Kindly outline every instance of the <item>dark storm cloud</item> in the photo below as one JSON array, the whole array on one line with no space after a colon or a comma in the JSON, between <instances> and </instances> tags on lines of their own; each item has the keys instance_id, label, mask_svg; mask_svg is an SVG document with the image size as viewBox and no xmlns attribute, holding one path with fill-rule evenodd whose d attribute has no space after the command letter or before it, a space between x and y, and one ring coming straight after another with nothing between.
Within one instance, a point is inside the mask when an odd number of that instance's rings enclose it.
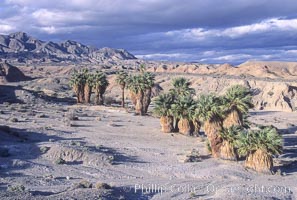
<instances>
[{"instance_id":1,"label":"dark storm cloud","mask_svg":"<svg viewBox=\"0 0 297 200\"><path fill-rule=\"evenodd\" d=\"M107 46L127 49L140 57L152 59L158 59L213 62L239 62L249 59L267 59L296 60L293 53L297 44L297 3L291 0L259 0L187 0L183 1L175 0L92 0L72 0L67 1L55 0L6 0L0 3L0 33L7 33L18 31L24 31L38 38L57 41L70 39L97 46ZM288 49L292 53L287 53Z\"/></svg>"}]
</instances>

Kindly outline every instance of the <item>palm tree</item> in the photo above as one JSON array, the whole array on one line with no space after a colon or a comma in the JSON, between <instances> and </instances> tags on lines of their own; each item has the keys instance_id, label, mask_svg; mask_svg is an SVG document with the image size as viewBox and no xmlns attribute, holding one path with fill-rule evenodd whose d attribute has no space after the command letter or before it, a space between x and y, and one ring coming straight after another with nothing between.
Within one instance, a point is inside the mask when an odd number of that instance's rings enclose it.
<instances>
[{"instance_id":1,"label":"palm tree","mask_svg":"<svg viewBox=\"0 0 297 200\"><path fill-rule=\"evenodd\" d=\"M92 89L94 85L94 75L90 73L89 74L87 70L85 75L86 79L86 82L84 88L84 93L85 103L90 103L91 96L92 92Z\"/></svg>"},{"instance_id":2,"label":"palm tree","mask_svg":"<svg viewBox=\"0 0 297 200\"><path fill-rule=\"evenodd\" d=\"M137 80L135 79L137 79L136 76L132 75L128 75L126 79L126 87L129 89L131 101L134 107L136 107L137 99L137 94L135 93L137 89L133 86L136 85Z\"/></svg>"},{"instance_id":3,"label":"palm tree","mask_svg":"<svg viewBox=\"0 0 297 200\"><path fill-rule=\"evenodd\" d=\"M129 88L131 96L132 103L135 105L135 110L136 114L143 115L147 113L148 107L151 101L151 92L152 88L154 85L154 81L155 77L152 73L146 72L142 72L141 74L133 75L129 76L127 79L127 87Z\"/></svg>"},{"instance_id":4,"label":"palm tree","mask_svg":"<svg viewBox=\"0 0 297 200\"><path fill-rule=\"evenodd\" d=\"M219 98L211 94L209 95L201 95L199 99L198 100L196 111L195 111L200 119L204 122L204 131L208 138L212 152L213 157L219 157L220 155L220 148L222 144L222 139L219 133L222 129L222 119L221 102Z\"/></svg>"},{"instance_id":5,"label":"palm tree","mask_svg":"<svg viewBox=\"0 0 297 200\"><path fill-rule=\"evenodd\" d=\"M180 133L187 135L191 135L193 132L194 128L192 123L191 122L192 115L194 112L196 107L196 103L190 95L186 95L188 96L181 96L177 97L177 98L172 105L171 109L174 116L174 121L178 120L178 128Z\"/></svg>"},{"instance_id":6,"label":"palm tree","mask_svg":"<svg viewBox=\"0 0 297 200\"><path fill-rule=\"evenodd\" d=\"M122 99L121 103L122 107L125 107L125 89L128 75L127 72L121 71L117 73L116 81L119 86L121 87L122 93Z\"/></svg>"},{"instance_id":7,"label":"palm tree","mask_svg":"<svg viewBox=\"0 0 297 200\"><path fill-rule=\"evenodd\" d=\"M171 109L172 103L173 105L174 97L170 94L161 94L154 100L154 104L155 106L153 111L159 118L160 116L160 123L162 130L162 132L167 133L169 133L173 131L173 114Z\"/></svg>"},{"instance_id":8,"label":"palm tree","mask_svg":"<svg viewBox=\"0 0 297 200\"><path fill-rule=\"evenodd\" d=\"M83 103L84 101L84 88L86 79L84 74L83 72L79 72L75 70L72 75L70 81L70 85L73 89L77 97L77 103Z\"/></svg>"},{"instance_id":9,"label":"palm tree","mask_svg":"<svg viewBox=\"0 0 297 200\"><path fill-rule=\"evenodd\" d=\"M109 84L108 80L107 79L106 74L102 72L96 71L96 72L94 76L95 96L95 103L98 105L102 105L104 104L104 100L103 96Z\"/></svg>"},{"instance_id":10,"label":"palm tree","mask_svg":"<svg viewBox=\"0 0 297 200\"><path fill-rule=\"evenodd\" d=\"M249 89L241 85L235 85L228 89L224 97L223 98L224 112L226 117L225 118L223 122L223 127L228 128L232 126L232 125L236 125L243 126L243 115L247 114L249 109L253 107L252 101L252 97L250 92Z\"/></svg>"},{"instance_id":11,"label":"palm tree","mask_svg":"<svg viewBox=\"0 0 297 200\"><path fill-rule=\"evenodd\" d=\"M220 135L223 141L220 150L220 158L225 160L229 160L236 161L238 158L238 154L236 150L236 144L238 136L239 135L240 135L243 130L242 131L242 127L238 126L232 126L229 128L223 128L220 133Z\"/></svg>"},{"instance_id":12,"label":"palm tree","mask_svg":"<svg viewBox=\"0 0 297 200\"><path fill-rule=\"evenodd\" d=\"M155 84L154 82L155 80L155 75L149 72L145 72L141 75L143 76L143 80L145 85L145 88L143 102L143 112L146 113L147 113L149 105L150 105L151 101L151 99L152 89Z\"/></svg>"},{"instance_id":13,"label":"palm tree","mask_svg":"<svg viewBox=\"0 0 297 200\"><path fill-rule=\"evenodd\" d=\"M184 77L181 77L173 79L172 83L174 88L170 89L170 93L171 93L175 96L180 96L180 95L184 96L191 95L195 94L195 90L192 88L190 88L191 83L185 78Z\"/></svg>"},{"instance_id":14,"label":"palm tree","mask_svg":"<svg viewBox=\"0 0 297 200\"><path fill-rule=\"evenodd\" d=\"M144 115L143 108L143 104L144 92L146 88L146 87L143 76L141 75L133 75L128 77L127 86L131 92L133 95L134 93L135 100L134 98L135 104L135 113L140 115ZM133 102L133 99L132 100Z\"/></svg>"},{"instance_id":15,"label":"palm tree","mask_svg":"<svg viewBox=\"0 0 297 200\"><path fill-rule=\"evenodd\" d=\"M281 136L274 127L263 127L258 130L254 130L247 133L241 133L238 139L237 145L239 154L243 156L246 156L245 167L252 169L258 172L267 173L271 173L273 168L273 155L279 155L282 151L283 141Z\"/></svg>"}]
</instances>

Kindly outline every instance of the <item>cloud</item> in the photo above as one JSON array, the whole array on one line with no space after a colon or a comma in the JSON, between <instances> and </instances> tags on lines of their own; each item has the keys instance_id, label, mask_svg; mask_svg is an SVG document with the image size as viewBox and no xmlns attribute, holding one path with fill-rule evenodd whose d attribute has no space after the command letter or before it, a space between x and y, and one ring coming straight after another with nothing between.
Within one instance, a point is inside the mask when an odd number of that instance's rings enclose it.
<instances>
[{"instance_id":1,"label":"cloud","mask_svg":"<svg viewBox=\"0 0 297 200\"><path fill-rule=\"evenodd\" d=\"M12 25L2 24L0 22L0 33L2 34L6 34L4 33L10 32L15 30L15 27L11 26Z\"/></svg>"},{"instance_id":2,"label":"cloud","mask_svg":"<svg viewBox=\"0 0 297 200\"><path fill-rule=\"evenodd\" d=\"M140 55L136 55L137 58L142 59L157 60L168 61L172 60L179 61L186 61L193 57L193 55L191 54L174 53L157 53L155 54L150 54Z\"/></svg>"},{"instance_id":3,"label":"cloud","mask_svg":"<svg viewBox=\"0 0 297 200\"><path fill-rule=\"evenodd\" d=\"M232 62L236 63L248 59L271 59L296 60L295 56L297 36L297 2L290 0L265 0L261 1L255 0L224 0L224 6L217 6L223 4L221 0L196 1L190 0L181 1L177 0L135 0L131 1L121 0L73 0L69 1L53 0L5 0L0 2L0 29L2 33L7 34L14 31L24 31L38 38L57 41L68 39L74 40L99 47L106 46L117 48L124 48L128 50L142 58L149 59L180 60L214 62Z\"/></svg>"}]
</instances>

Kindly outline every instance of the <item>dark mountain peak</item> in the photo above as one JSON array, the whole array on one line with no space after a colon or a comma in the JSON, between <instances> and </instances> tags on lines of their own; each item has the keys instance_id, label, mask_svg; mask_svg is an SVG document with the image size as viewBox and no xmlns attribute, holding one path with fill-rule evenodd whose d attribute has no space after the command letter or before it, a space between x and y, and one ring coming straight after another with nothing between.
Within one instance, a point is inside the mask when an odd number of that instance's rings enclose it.
<instances>
[{"instance_id":1,"label":"dark mountain peak","mask_svg":"<svg viewBox=\"0 0 297 200\"><path fill-rule=\"evenodd\" d=\"M75 45L81 44L77 42L72 40L67 40L61 43L62 44Z\"/></svg>"},{"instance_id":2,"label":"dark mountain peak","mask_svg":"<svg viewBox=\"0 0 297 200\"><path fill-rule=\"evenodd\" d=\"M26 34L28 33L22 32L17 32L9 34L9 37L12 38L17 39L24 42L28 40L30 37Z\"/></svg>"}]
</instances>

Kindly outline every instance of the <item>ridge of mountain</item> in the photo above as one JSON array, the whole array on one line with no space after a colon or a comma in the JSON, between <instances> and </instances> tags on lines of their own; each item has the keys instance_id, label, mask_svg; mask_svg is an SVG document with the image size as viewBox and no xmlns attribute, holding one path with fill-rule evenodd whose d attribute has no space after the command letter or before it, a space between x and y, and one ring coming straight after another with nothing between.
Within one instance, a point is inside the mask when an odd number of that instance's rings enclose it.
<instances>
[{"instance_id":1,"label":"ridge of mountain","mask_svg":"<svg viewBox=\"0 0 297 200\"><path fill-rule=\"evenodd\" d=\"M6 35L0 35L0 59L6 60L12 63L24 63L28 64L35 63L59 63L63 62L70 63L97 63L101 62L105 60L126 60L137 59L134 55L123 49L115 49L106 47L102 48L97 48L93 47L71 40L67 40L63 42L57 43L50 41L43 41L35 38L23 32L17 32Z\"/></svg>"}]
</instances>

